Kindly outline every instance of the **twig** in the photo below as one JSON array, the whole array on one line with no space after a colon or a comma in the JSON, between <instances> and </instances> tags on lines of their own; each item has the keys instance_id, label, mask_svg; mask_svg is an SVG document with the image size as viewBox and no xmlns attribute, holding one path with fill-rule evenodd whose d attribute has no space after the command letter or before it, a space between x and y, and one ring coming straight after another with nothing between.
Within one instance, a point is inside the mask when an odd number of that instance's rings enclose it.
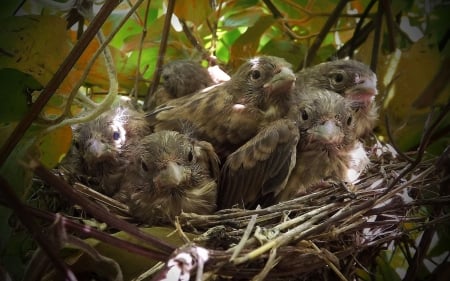
<instances>
[{"instance_id":1,"label":"twig","mask_svg":"<svg viewBox=\"0 0 450 281\"><path fill-rule=\"evenodd\" d=\"M175 0L168 0L168 5L165 19L163 27L161 41L157 59L156 70L153 76L153 80L145 98L143 109L145 110L148 107L151 97L156 90L158 86L162 70L162 66L164 62L164 58L166 51L168 40L170 29L172 15L174 10Z\"/></svg>"},{"instance_id":2,"label":"twig","mask_svg":"<svg viewBox=\"0 0 450 281\"><path fill-rule=\"evenodd\" d=\"M270 251L269 257L264 267L261 271L261 272L257 274L253 279L252 277L252 281L261 281L265 280L269 272L277 265L281 258L276 258L277 250L276 248L275 248Z\"/></svg>"},{"instance_id":3,"label":"twig","mask_svg":"<svg viewBox=\"0 0 450 281\"><path fill-rule=\"evenodd\" d=\"M249 238L252 231L256 222L257 215L253 215L250 220L242 237L238 244L234 249L233 253L230 258L230 261L233 261L240 253L244 247L246 243Z\"/></svg>"},{"instance_id":4,"label":"twig","mask_svg":"<svg viewBox=\"0 0 450 281\"><path fill-rule=\"evenodd\" d=\"M142 25L143 26L142 35L139 44L139 48L137 62L136 72L135 76L134 97L134 103L137 103L138 95L138 88L139 80L141 76L140 70L142 55L143 46L145 38L147 34L147 21L149 12L149 8L151 1L152 0L148 0L146 5L145 12L144 21Z\"/></svg>"},{"instance_id":5,"label":"twig","mask_svg":"<svg viewBox=\"0 0 450 281\"><path fill-rule=\"evenodd\" d=\"M378 7L383 9L386 20L387 29L388 41L388 46L389 52L393 52L396 48L395 38L395 34L394 21L391 6L391 4L389 0L379 0L381 5L382 6Z\"/></svg>"},{"instance_id":6,"label":"twig","mask_svg":"<svg viewBox=\"0 0 450 281\"><path fill-rule=\"evenodd\" d=\"M72 203L77 204L84 208L89 213L98 219L108 224L113 227L124 231L142 240L155 246L168 255L175 249L175 247L165 242L142 231L134 225L120 219L105 210L96 204L84 197L79 195L77 192L72 189L70 185L63 181L45 168L41 163L34 159L31 159L28 165L38 176L67 197L69 198Z\"/></svg>"},{"instance_id":7,"label":"twig","mask_svg":"<svg viewBox=\"0 0 450 281\"><path fill-rule=\"evenodd\" d=\"M373 30L375 25L374 21L370 21L362 28L358 34L355 33L352 38L343 45L343 46L333 55L338 58L343 58L345 57L351 53L366 41L369 35Z\"/></svg>"},{"instance_id":8,"label":"twig","mask_svg":"<svg viewBox=\"0 0 450 281\"><path fill-rule=\"evenodd\" d=\"M339 278L340 279L344 281L348 281L347 277L346 279L345 277L336 266L326 255L326 254L321 251L314 242L310 241L310 245L316 250L318 254L325 262L336 274Z\"/></svg>"},{"instance_id":9,"label":"twig","mask_svg":"<svg viewBox=\"0 0 450 281\"><path fill-rule=\"evenodd\" d=\"M306 67L310 66L317 52L326 36L331 28L335 23L338 19L340 14L344 8L348 1L349 0L340 0L338 4L336 6L332 13L325 23L320 32L309 49L307 55L304 65Z\"/></svg>"},{"instance_id":10,"label":"twig","mask_svg":"<svg viewBox=\"0 0 450 281\"><path fill-rule=\"evenodd\" d=\"M371 60L370 67L372 71L376 73L378 58L379 50L381 43L382 20L383 14L382 1L380 0L379 2L377 14L375 18L375 30L373 42Z\"/></svg>"},{"instance_id":11,"label":"twig","mask_svg":"<svg viewBox=\"0 0 450 281\"><path fill-rule=\"evenodd\" d=\"M401 157L410 163L411 163L415 160L403 153L404 152L400 150L392 134L391 128L388 115L387 112L384 117L385 117L385 125L387 134L389 141L389 142L400 156Z\"/></svg>"},{"instance_id":12,"label":"twig","mask_svg":"<svg viewBox=\"0 0 450 281\"><path fill-rule=\"evenodd\" d=\"M166 255L159 252L153 249L134 244L126 240L123 240L109 234L102 232L95 228L88 225L84 225L70 219L60 214L56 214L52 213L42 210L34 208L30 206L24 206L30 213L37 217L45 220L49 222L53 222L59 217L62 221L63 225L69 229L70 231L74 231L80 235L85 235L103 242L118 248L125 249L128 251L150 259L159 260L166 258Z\"/></svg>"},{"instance_id":13,"label":"twig","mask_svg":"<svg viewBox=\"0 0 450 281\"><path fill-rule=\"evenodd\" d=\"M285 29L285 33L291 40L295 39L294 33L292 30L292 29L286 21L283 21L284 17L283 15L271 1L272 0L263 0L263 1L268 8L272 13L275 19L280 19L281 24L284 28Z\"/></svg>"},{"instance_id":14,"label":"twig","mask_svg":"<svg viewBox=\"0 0 450 281\"><path fill-rule=\"evenodd\" d=\"M1 149L0 152L0 166L2 166L16 145L24 135L26 131L42 110L76 62L85 49L94 37L106 19L118 4L119 4L120 0L111 0L105 2L105 3L97 14L80 39L75 45L58 70L46 86L29 110L28 114L20 121Z\"/></svg>"},{"instance_id":15,"label":"twig","mask_svg":"<svg viewBox=\"0 0 450 281\"><path fill-rule=\"evenodd\" d=\"M357 37L358 37L361 31L361 28L370 11L376 2L378 0L370 0L372 1L368 4L360 18L355 28L352 39L348 42L350 42L350 47L348 53L348 55L351 59L353 56L353 54L357 47L358 46L353 46L355 40L352 40Z\"/></svg>"},{"instance_id":16,"label":"twig","mask_svg":"<svg viewBox=\"0 0 450 281\"><path fill-rule=\"evenodd\" d=\"M49 239L49 238L44 235L45 231L38 225L30 214L25 206L17 197L7 181L0 175L0 193L5 201L18 217L21 222L27 229L31 235L36 241L42 249L47 255L49 259L54 265L57 270L60 271L61 275L67 280L71 280L76 281L77 279L74 274L66 264L60 258L57 250Z\"/></svg>"}]
</instances>

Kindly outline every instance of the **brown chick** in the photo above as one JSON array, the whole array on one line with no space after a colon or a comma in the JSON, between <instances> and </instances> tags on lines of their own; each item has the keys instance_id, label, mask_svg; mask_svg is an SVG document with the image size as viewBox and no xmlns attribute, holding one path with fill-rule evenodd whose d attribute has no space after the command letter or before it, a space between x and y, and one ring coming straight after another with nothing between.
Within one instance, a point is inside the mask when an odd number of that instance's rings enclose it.
<instances>
[{"instance_id":1,"label":"brown chick","mask_svg":"<svg viewBox=\"0 0 450 281\"><path fill-rule=\"evenodd\" d=\"M355 133L358 137L362 137L371 132L375 125L378 115L378 109L375 101L375 97L378 93L376 85L377 81L376 75L366 64L353 60L337 60L322 63L305 69L297 73L296 88L298 94L308 94L312 88L326 89L337 93L343 96L351 102L353 108L356 112L354 116L355 128Z\"/></svg>"},{"instance_id":2,"label":"brown chick","mask_svg":"<svg viewBox=\"0 0 450 281\"><path fill-rule=\"evenodd\" d=\"M211 142L221 159L225 159L230 153L234 151L257 134L261 128L274 121L285 117L289 111L294 94L293 89L295 76L287 62L280 58L264 56L250 59L241 66L229 81L205 89L194 94L176 99L168 102L149 114L149 119L156 131L165 130L183 131L184 125L193 127L198 138Z\"/></svg>"},{"instance_id":3,"label":"brown chick","mask_svg":"<svg viewBox=\"0 0 450 281\"><path fill-rule=\"evenodd\" d=\"M127 161L121 156L123 147L128 144L150 133L151 129L146 120L144 114L126 107L118 106L107 111L94 120L84 123L78 124L73 126L73 139L72 146L68 154L61 162L60 166L67 170L71 176L93 188L107 195L111 195L115 193L124 171L127 165Z\"/></svg>"},{"instance_id":4,"label":"brown chick","mask_svg":"<svg viewBox=\"0 0 450 281\"><path fill-rule=\"evenodd\" d=\"M168 63L163 66L161 77L161 81L162 87L158 88L151 98L147 107L148 109L152 109L170 100L188 95L205 88L214 84L209 72L198 63L191 60L177 60Z\"/></svg>"},{"instance_id":5,"label":"brown chick","mask_svg":"<svg viewBox=\"0 0 450 281\"><path fill-rule=\"evenodd\" d=\"M286 186L277 197L277 201L285 201L312 190L317 185L327 180L338 182L352 182L356 180L369 161L364 149L356 134L355 114L351 102L336 93L322 89L314 89L314 91L301 96L299 102L299 119L297 123L300 134L300 139L297 146L296 164L289 178Z\"/></svg>"},{"instance_id":6,"label":"brown chick","mask_svg":"<svg viewBox=\"0 0 450 281\"><path fill-rule=\"evenodd\" d=\"M114 197L128 205L133 216L143 222L150 224L171 223L180 212L204 214L209 214L215 211L216 207L217 184L216 180L219 173L219 162L212 145L207 142L194 139L184 134L173 131L159 131L143 138L138 142L127 147L124 155L130 163L120 190Z\"/></svg>"}]
</instances>

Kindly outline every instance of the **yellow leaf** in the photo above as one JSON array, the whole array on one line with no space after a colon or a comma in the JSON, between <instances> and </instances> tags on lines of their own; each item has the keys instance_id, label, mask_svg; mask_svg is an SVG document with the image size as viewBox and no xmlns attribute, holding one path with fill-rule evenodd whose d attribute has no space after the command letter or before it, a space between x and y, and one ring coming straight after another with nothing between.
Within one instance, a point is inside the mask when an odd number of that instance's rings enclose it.
<instances>
[{"instance_id":1,"label":"yellow leaf","mask_svg":"<svg viewBox=\"0 0 450 281\"><path fill-rule=\"evenodd\" d=\"M37 145L40 157L40 161L48 168L52 168L58 164L62 157L66 154L70 147L72 142L72 131L70 126L65 126L52 131L44 136L37 140Z\"/></svg>"},{"instance_id":2,"label":"yellow leaf","mask_svg":"<svg viewBox=\"0 0 450 281\"><path fill-rule=\"evenodd\" d=\"M174 9L174 12L177 17L181 19L193 22L197 26L204 22L207 18L211 12L211 8L209 4L209 0L193 0L189 1L176 1Z\"/></svg>"},{"instance_id":3,"label":"yellow leaf","mask_svg":"<svg viewBox=\"0 0 450 281\"><path fill-rule=\"evenodd\" d=\"M65 28L66 24L65 20L56 16L17 16L5 18L0 20L0 25L3 29L0 33L0 48L2 51L0 54L0 68L12 68L31 75L42 85L46 85L57 70L69 51L70 47Z\"/></svg>"}]
</instances>

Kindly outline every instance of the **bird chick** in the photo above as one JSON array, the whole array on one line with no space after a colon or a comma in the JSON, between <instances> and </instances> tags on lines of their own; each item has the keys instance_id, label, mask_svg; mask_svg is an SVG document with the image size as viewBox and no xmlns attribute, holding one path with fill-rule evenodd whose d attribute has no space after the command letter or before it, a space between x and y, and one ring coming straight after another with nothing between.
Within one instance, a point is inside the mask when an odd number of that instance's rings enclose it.
<instances>
[{"instance_id":1,"label":"bird chick","mask_svg":"<svg viewBox=\"0 0 450 281\"><path fill-rule=\"evenodd\" d=\"M107 111L94 120L85 123L77 124L72 127L73 133L73 137L72 146L66 157L61 161L60 166L67 170L71 176L93 188L107 195L111 195L115 193L124 170L127 165L127 161L121 156L123 147L132 142L151 132L143 113L131 109L127 107L118 106Z\"/></svg>"},{"instance_id":2,"label":"bird chick","mask_svg":"<svg viewBox=\"0 0 450 281\"><path fill-rule=\"evenodd\" d=\"M375 125L378 115L378 109L374 99L377 94L377 76L368 66L355 60L343 60L325 62L302 70L296 73L296 90L299 95L307 94L311 91L314 92L313 88L326 89L337 93L343 96L351 102L351 106L355 111L354 119L355 125L355 133L358 137L362 137L371 132Z\"/></svg>"},{"instance_id":3,"label":"bird chick","mask_svg":"<svg viewBox=\"0 0 450 281\"><path fill-rule=\"evenodd\" d=\"M354 182L369 162L367 155L356 133L355 114L352 104L349 100L333 92L322 89L314 89L314 91L301 96L299 101L298 126L300 137L297 147L295 166L284 189L279 194L276 201L285 201L312 190L315 186L327 180L339 182Z\"/></svg>"},{"instance_id":4,"label":"bird chick","mask_svg":"<svg viewBox=\"0 0 450 281\"><path fill-rule=\"evenodd\" d=\"M175 60L164 65L161 74L161 81L162 87L159 87L150 100L147 108L152 109L170 100L188 95L205 88L214 84L209 72L198 63L191 60Z\"/></svg>"},{"instance_id":5,"label":"bird chick","mask_svg":"<svg viewBox=\"0 0 450 281\"><path fill-rule=\"evenodd\" d=\"M256 135L261 128L274 121L286 116L292 104L293 90L295 77L290 65L283 59L276 57L263 56L250 59L240 67L230 80L187 96L170 101L148 114L150 122L154 126L155 131L168 130L182 131L183 127L188 124L195 128L195 134L201 139L211 142L221 159L225 159L228 155Z\"/></svg>"},{"instance_id":6,"label":"bird chick","mask_svg":"<svg viewBox=\"0 0 450 281\"><path fill-rule=\"evenodd\" d=\"M129 206L131 214L136 218L148 224L156 224L172 222L182 212L204 214L211 214L216 208L217 182L219 171L219 162L212 145L207 142L194 139L184 134L173 131L160 131L146 136L136 143L127 147L124 154L130 163L119 191L114 197Z\"/></svg>"}]
</instances>

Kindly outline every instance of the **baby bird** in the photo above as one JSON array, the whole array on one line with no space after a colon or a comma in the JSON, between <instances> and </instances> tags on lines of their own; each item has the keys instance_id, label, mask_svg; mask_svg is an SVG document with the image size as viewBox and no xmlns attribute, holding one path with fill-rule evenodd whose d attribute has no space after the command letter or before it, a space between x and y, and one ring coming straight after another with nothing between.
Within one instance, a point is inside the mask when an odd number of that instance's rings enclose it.
<instances>
[{"instance_id":1,"label":"baby bird","mask_svg":"<svg viewBox=\"0 0 450 281\"><path fill-rule=\"evenodd\" d=\"M375 97L378 93L376 85L377 81L376 75L366 64L353 60L345 60L341 59L322 63L302 70L296 74L296 91L298 95L308 94L313 88L326 89L337 93L343 96L351 102L351 106L355 111L354 119L356 136L363 137L372 131L378 118L378 109L375 101Z\"/></svg>"},{"instance_id":2,"label":"baby bird","mask_svg":"<svg viewBox=\"0 0 450 281\"><path fill-rule=\"evenodd\" d=\"M150 122L154 127L155 131L168 130L183 131L183 126L193 126L196 136L211 143L222 160L257 134L260 129L270 123L286 116L292 104L293 92L295 77L290 65L282 59L277 57L262 56L250 59L241 66L229 81L207 88L192 95L186 96L170 101L148 114Z\"/></svg>"},{"instance_id":3,"label":"baby bird","mask_svg":"<svg viewBox=\"0 0 450 281\"><path fill-rule=\"evenodd\" d=\"M60 164L60 166L68 171L70 177L74 177L84 183L100 192L110 196L115 193L124 170L127 165L127 161L121 156L123 147L128 144L151 132L151 130L143 114L128 107L118 106L105 112L97 118L89 122L78 124L73 126L73 136L72 147Z\"/></svg>"},{"instance_id":4,"label":"baby bird","mask_svg":"<svg viewBox=\"0 0 450 281\"><path fill-rule=\"evenodd\" d=\"M119 191L114 197L118 200L128 205L132 215L143 222L150 224L170 223L182 212L192 212L200 214L210 214L216 210L217 180L219 172L219 162L212 145L204 141L199 141L181 133L163 130L146 136L134 144L126 147L124 155L130 163Z\"/></svg>"},{"instance_id":5,"label":"baby bird","mask_svg":"<svg viewBox=\"0 0 450 281\"><path fill-rule=\"evenodd\" d=\"M289 178L286 186L278 195L276 201L285 201L312 190L317 185L324 181L329 180L340 182L354 182L367 165L369 160L361 143L358 139L355 121L355 113L349 100L333 92L322 89L313 89L315 90L300 97L299 104L299 119L297 123L300 134L300 139L297 146L295 166Z\"/></svg>"},{"instance_id":6,"label":"baby bird","mask_svg":"<svg viewBox=\"0 0 450 281\"><path fill-rule=\"evenodd\" d=\"M175 60L164 65L161 74L161 81L162 87L159 87L150 100L147 108L152 109L170 100L188 95L205 88L214 84L209 72L198 63L191 60Z\"/></svg>"},{"instance_id":7,"label":"baby bird","mask_svg":"<svg viewBox=\"0 0 450 281\"><path fill-rule=\"evenodd\" d=\"M240 66L230 80L191 95L170 101L153 112L149 114L149 119L156 131L165 130L183 131L183 126L191 126L198 137L211 143L219 157L225 163L222 169L219 186L219 197L218 204L220 208L230 207L235 204L240 204L246 206L253 206L259 202L261 196L273 193L283 187L292 169L298 133L296 128L287 118L288 114L293 106L295 77L290 64L278 57L263 56L250 59ZM248 179L258 179L253 181Z\"/></svg>"}]
</instances>

